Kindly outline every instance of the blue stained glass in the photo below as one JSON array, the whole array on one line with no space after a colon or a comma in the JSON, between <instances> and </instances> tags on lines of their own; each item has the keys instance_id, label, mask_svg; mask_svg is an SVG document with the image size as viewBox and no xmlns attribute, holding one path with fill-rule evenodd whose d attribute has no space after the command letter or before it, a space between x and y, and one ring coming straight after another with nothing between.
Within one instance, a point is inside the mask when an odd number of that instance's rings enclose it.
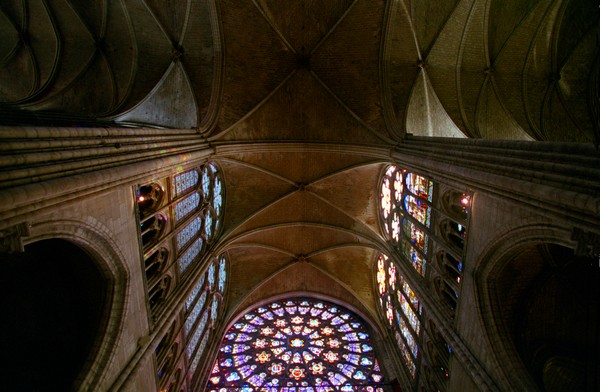
<instances>
[{"instance_id":1,"label":"blue stained glass","mask_svg":"<svg viewBox=\"0 0 600 392\"><path fill-rule=\"evenodd\" d=\"M364 344L362 344L361 349L362 347L362 351L366 353L367 352L373 351L371 350L373 349L370 345Z\"/></svg>"},{"instance_id":2,"label":"blue stained glass","mask_svg":"<svg viewBox=\"0 0 600 392\"><path fill-rule=\"evenodd\" d=\"M344 324L338 328L338 331L343 332L347 332L353 330L353 328L347 324Z\"/></svg>"},{"instance_id":3,"label":"blue stained glass","mask_svg":"<svg viewBox=\"0 0 600 392\"><path fill-rule=\"evenodd\" d=\"M202 288L204 284L205 280L205 275L202 275L199 280L198 282L186 300L186 310L189 310L189 308L192 304L194 300Z\"/></svg>"},{"instance_id":4,"label":"blue stained glass","mask_svg":"<svg viewBox=\"0 0 600 392\"><path fill-rule=\"evenodd\" d=\"M232 346L230 345L225 345L220 348L220 351L226 353L231 353L232 351Z\"/></svg>"},{"instance_id":5,"label":"blue stained glass","mask_svg":"<svg viewBox=\"0 0 600 392\"><path fill-rule=\"evenodd\" d=\"M407 212L422 224L429 228L430 215L431 209L425 202L420 199L418 199L411 195L407 195L404 199L404 206Z\"/></svg>"},{"instance_id":6,"label":"blue stained glass","mask_svg":"<svg viewBox=\"0 0 600 392\"><path fill-rule=\"evenodd\" d=\"M215 180L214 190L213 207L218 216L220 216L221 212L222 202L222 187L221 182L217 176Z\"/></svg>"},{"instance_id":7,"label":"blue stained glass","mask_svg":"<svg viewBox=\"0 0 600 392\"><path fill-rule=\"evenodd\" d=\"M321 319L326 320L328 320L335 316L334 315L326 311L323 311L321 315Z\"/></svg>"},{"instance_id":8,"label":"blue stained glass","mask_svg":"<svg viewBox=\"0 0 600 392\"><path fill-rule=\"evenodd\" d=\"M274 316L274 314L270 312L267 312L262 315L263 318L267 320L273 320Z\"/></svg>"},{"instance_id":9,"label":"blue stained glass","mask_svg":"<svg viewBox=\"0 0 600 392\"><path fill-rule=\"evenodd\" d=\"M233 351L231 351L235 354L244 352L250 349L251 347L251 346L244 344L234 344L233 347Z\"/></svg>"},{"instance_id":10,"label":"blue stained glass","mask_svg":"<svg viewBox=\"0 0 600 392\"><path fill-rule=\"evenodd\" d=\"M348 313L343 313L338 307L331 311L321 303L321 310L325 309L327 319L315 318L312 311L316 304L304 299L286 300L284 306L272 305L254 310L243 316L230 330L239 338L241 329L250 325L255 331L242 338L250 345L239 344L227 345L228 339L224 339L223 346L229 348L220 352L216 363L220 363L225 358L241 352L251 357L248 361L232 368L241 378L235 382L229 382L225 379L230 372L224 372L218 367L213 366L213 374L209 378L215 387L210 391L238 389L244 385L264 391L273 390L279 392L284 390L321 392L339 390L344 385L355 391L353 384L357 380L373 391L377 389L368 385L374 382L369 378L375 370L371 366L363 368L360 362L372 363L373 353L366 357L362 353L366 351L372 351L372 347L366 344L354 343L354 353L350 352L347 344L342 344L343 340L361 341L359 333L368 337L364 326ZM341 325L350 330L344 333L338 330ZM267 313L273 316L271 321L264 317ZM264 383L263 376L257 377L257 372L264 373ZM333 321L342 323L334 328ZM354 378L360 365L360 373ZM274 316L279 310L282 315ZM259 329L254 325L261 323ZM250 371L255 364L256 369Z\"/></svg>"},{"instance_id":11,"label":"blue stained glass","mask_svg":"<svg viewBox=\"0 0 600 392\"><path fill-rule=\"evenodd\" d=\"M345 321L339 317L335 317L332 321L331 319L331 324L336 326L341 324Z\"/></svg>"},{"instance_id":12,"label":"blue stained glass","mask_svg":"<svg viewBox=\"0 0 600 392\"><path fill-rule=\"evenodd\" d=\"M253 371L258 366L254 365L246 365L239 368L239 372L241 373L242 377L247 378Z\"/></svg>"},{"instance_id":13,"label":"blue stained glass","mask_svg":"<svg viewBox=\"0 0 600 392\"><path fill-rule=\"evenodd\" d=\"M218 300L217 296L213 296L213 300L211 306L211 316L210 314L211 322L213 322L213 324L216 320L218 312Z\"/></svg>"},{"instance_id":14,"label":"blue stained glass","mask_svg":"<svg viewBox=\"0 0 600 392\"><path fill-rule=\"evenodd\" d=\"M218 290L222 293L224 292L226 279L226 260L224 257L220 257L219 260L219 273Z\"/></svg>"},{"instance_id":15,"label":"blue stained glass","mask_svg":"<svg viewBox=\"0 0 600 392\"><path fill-rule=\"evenodd\" d=\"M225 338L230 341L235 340L238 335L237 333L231 332L233 333L229 333L225 335Z\"/></svg>"},{"instance_id":16,"label":"blue stained glass","mask_svg":"<svg viewBox=\"0 0 600 392\"><path fill-rule=\"evenodd\" d=\"M185 323L185 332L187 336L198 316L202 310L203 307L207 296L207 292L203 292L203 293L198 301L194 306L192 310L188 316Z\"/></svg>"},{"instance_id":17,"label":"blue stained glass","mask_svg":"<svg viewBox=\"0 0 600 392\"><path fill-rule=\"evenodd\" d=\"M240 378L237 372L233 372L229 374L230 375L226 377L227 381L236 381L240 379Z\"/></svg>"},{"instance_id":18,"label":"blue stained glass","mask_svg":"<svg viewBox=\"0 0 600 392\"><path fill-rule=\"evenodd\" d=\"M208 269L207 275L208 277L209 286L210 290L213 290L214 289L215 277L216 268L214 263L211 263Z\"/></svg>"},{"instance_id":19,"label":"blue stained glass","mask_svg":"<svg viewBox=\"0 0 600 392\"><path fill-rule=\"evenodd\" d=\"M414 173L408 173L406 177L406 185L409 191L415 195L421 198L430 202L432 201L433 193L433 181L428 180L421 176Z\"/></svg>"},{"instance_id":20,"label":"blue stained glass","mask_svg":"<svg viewBox=\"0 0 600 392\"><path fill-rule=\"evenodd\" d=\"M179 270L180 273L183 273L196 258L200 253L202 249L203 242L201 238L197 238L194 242L185 252L180 258L178 262Z\"/></svg>"},{"instance_id":21,"label":"blue stained glass","mask_svg":"<svg viewBox=\"0 0 600 392\"><path fill-rule=\"evenodd\" d=\"M357 368L348 364L343 364L339 363L337 366L342 372L345 376L350 377L352 377L353 374L356 369Z\"/></svg>"},{"instance_id":22,"label":"blue stained glass","mask_svg":"<svg viewBox=\"0 0 600 392\"><path fill-rule=\"evenodd\" d=\"M254 339L249 335L244 333L240 333L235 340L238 342L244 342Z\"/></svg>"},{"instance_id":23,"label":"blue stained glass","mask_svg":"<svg viewBox=\"0 0 600 392\"><path fill-rule=\"evenodd\" d=\"M175 205L174 210L174 216L176 221L180 220L191 212L198 208L200 200L200 197L198 193L193 193L182 200Z\"/></svg>"},{"instance_id":24,"label":"blue stained glass","mask_svg":"<svg viewBox=\"0 0 600 392\"><path fill-rule=\"evenodd\" d=\"M256 325L264 325L265 323L263 319L259 317L254 317L250 322L251 324Z\"/></svg>"},{"instance_id":25,"label":"blue stained glass","mask_svg":"<svg viewBox=\"0 0 600 392\"><path fill-rule=\"evenodd\" d=\"M209 312L205 311L202 316L199 324L192 336L187 345L187 352L189 357L191 357L193 353L204 330L205 325L208 318L208 313Z\"/></svg>"},{"instance_id":26,"label":"blue stained glass","mask_svg":"<svg viewBox=\"0 0 600 392\"><path fill-rule=\"evenodd\" d=\"M204 227L207 240L211 239L213 232L213 219L212 214L208 211L207 211L205 219L205 223Z\"/></svg>"},{"instance_id":27,"label":"blue stained glass","mask_svg":"<svg viewBox=\"0 0 600 392\"><path fill-rule=\"evenodd\" d=\"M196 186L199 178L197 170L191 170L175 175L172 179L172 197L174 198L182 194Z\"/></svg>"},{"instance_id":28,"label":"blue stained glass","mask_svg":"<svg viewBox=\"0 0 600 392\"><path fill-rule=\"evenodd\" d=\"M233 360L230 358L225 359L227 360L222 361L220 365L223 367L229 367L233 366Z\"/></svg>"},{"instance_id":29,"label":"blue stained glass","mask_svg":"<svg viewBox=\"0 0 600 392\"><path fill-rule=\"evenodd\" d=\"M355 343L351 343L346 346L348 350L352 352L361 353L362 351L360 345L360 344Z\"/></svg>"},{"instance_id":30,"label":"blue stained glass","mask_svg":"<svg viewBox=\"0 0 600 392\"><path fill-rule=\"evenodd\" d=\"M359 380L364 380L366 379L366 375L361 371L359 370L354 374L353 378Z\"/></svg>"},{"instance_id":31,"label":"blue stained glass","mask_svg":"<svg viewBox=\"0 0 600 392\"><path fill-rule=\"evenodd\" d=\"M211 171L207 165L203 170L202 175L202 189L205 197L208 197L210 194L211 182L210 171Z\"/></svg>"},{"instance_id":32,"label":"blue stained glass","mask_svg":"<svg viewBox=\"0 0 600 392\"><path fill-rule=\"evenodd\" d=\"M364 356L361 360L360 364L364 366L369 366L373 364L373 363L369 358L365 357Z\"/></svg>"},{"instance_id":33,"label":"blue stained glass","mask_svg":"<svg viewBox=\"0 0 600 392\"><path fill-rule=\"evenodd\" d=\"M192 362L190 366L190 374L194 374L201 358L204 350L206 346L210 335L209 330L204 336L197 351L193 361Z\"/></svg>"},{"instance_id":34,"label":"blue stained glass","mask_svg":"<svg viewBox=\"0 0 600 392\"><path fill-rule=\"evenodd\" d=\"M185 245L193 238L199 234L202 223L201 217L196 217L193 221L188 224L185 228L178 233L176 238L177 240L177 250L179 251Z\"/></svg>"},{"instance_id":35,"label":"blue stained glass","mask_svg":"<svg viewBox=\"0 0 600 392\"><path fill-rule=\"evenodd\" d=\"M248 355L236 355L234 358L234 362L235 366L239 366L244 364L248 362L251 358L252 360L252 356Z\"/></svg>"},{"instance_id":36,"label":"blue stained glass","mask_svg":"<svg viewBox=\"0 0 600 392\"><path fill-rule=\"evenodd\" d=\"M361 357L359 355L355 354L344 354L343 357L347 362L356 365L358 365Z\"/></svg>"}]
</instances>

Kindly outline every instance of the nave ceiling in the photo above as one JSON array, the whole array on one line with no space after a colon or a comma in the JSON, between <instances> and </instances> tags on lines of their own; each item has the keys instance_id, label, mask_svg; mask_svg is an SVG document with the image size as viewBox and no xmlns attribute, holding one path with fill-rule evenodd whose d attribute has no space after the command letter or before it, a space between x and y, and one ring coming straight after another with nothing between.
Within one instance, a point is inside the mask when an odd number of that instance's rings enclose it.
<instances>
[{"instance_id":1,"label":"nave ceiling","mask_svg":"<svg viewBox=\"0 0 600 392\"><path fill-rule=\"evenodd\" d=\"M217 150L214 158L224 171L227 204L220 248L228 250L231 260L230 307L243 307L262 297L288 291L312 291L345 299L362 312L376 314L370 263L385 244L378 221L378 182L389 147L401 142L405 133L427 136L598 142L598 9L594 1L572 0L505 1L501 0L395 1L347 0L311 1L252 0L192 1L122 0L85 3L70 0L33 2L12 0L0 4L0 110L32 124L123 126L194 129Z\"/></svg>"}]
</instances>

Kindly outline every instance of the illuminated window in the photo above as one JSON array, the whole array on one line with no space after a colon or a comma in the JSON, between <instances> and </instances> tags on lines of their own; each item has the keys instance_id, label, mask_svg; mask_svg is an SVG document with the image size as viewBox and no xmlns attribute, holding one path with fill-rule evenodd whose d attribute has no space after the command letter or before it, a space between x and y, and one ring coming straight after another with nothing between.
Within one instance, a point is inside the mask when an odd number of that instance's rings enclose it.
<instances>
[{"instance_id":1,"label":"illuminated window","mask_svg":"<svg viewBox=\"0 0 600 392\"><path fill-rule=\"evenodd\" d=\"M296 391L300 392L331 391L365 391L382 392L383 377L373 349L369 332L357 317L341 307L322 301L304 298L294 298L275 302L255 309L246 314L227 331L220 348L206 390L216 392L224 390L261 391Z\"/></svg>"},{"instance_id":2,"label":"illuminated window","mask_svg":"<svg viewBox=\"0 0 600 392\"><path fill-rule=\"evenodd\" d=\"M209 338L210 331L215 327L220 315L222 311L223 296L227 277L227 261L225 256L220 256L210 264L206 272L202 275L185 302L186 319L185 320L184 329L187 341L186 350L187 355L191 362L190 369L190 374L193 374L199 362L202 357ZM219 287L223 286L223 290L214 291L214 284L215 280L219 282Z\"/></svg>"},{"instance_id":3,"label":"illuminated window","mask_svg":"<svg viewBox=\"0 0 600 392\"><path fill-rule=\"evenodd\" d=\"M422 276L425 276L429 239L428 231L430 226L434 185L432 181L422 176L403 170L393 165L387 168L381 183L380 194L380 214L386 233L404 256Z\"/></svg>"},{"instance_id":4,"label":"illuminated window","mask_svg":"<svg viewBox=\"0 0 600 392\"><path fill-rule=\"evenodd\" d=\"M184 194L190 190L196 187L199 179L198 173L195 169L177 174L178 175L173 176L171 183L171 187L172 199Z\"/></svg>"},{"instance_id":5,"label":"illuminated window","mask_svg":"<svg viewBox=\"0 0 600 392\"><path fill-rule=\"evenodd\" d=\"M418 340L421 330L421 305L415 293L402 275L398 272L396 267L386 255L379 255L377 262L376 281L380 297L379 302L380 307L389 327L392 331L405 364L412 376L416 375L416 365L419 354L419 347Z\"/></svg>"}]
</instances>

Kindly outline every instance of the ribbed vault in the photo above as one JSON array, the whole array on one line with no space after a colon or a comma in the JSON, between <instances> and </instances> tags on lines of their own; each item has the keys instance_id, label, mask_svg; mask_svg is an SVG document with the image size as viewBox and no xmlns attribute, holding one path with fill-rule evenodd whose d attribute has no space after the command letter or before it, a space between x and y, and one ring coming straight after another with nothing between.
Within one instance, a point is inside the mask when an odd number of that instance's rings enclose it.
<instances>
[{"instance_id":1,"label":"ribbed vault","mask_svg":"<svg viewBox=\"0 0 600 392\"><path fill-rule=\"evenodd\" d=\"M594 2L541 0L532 2L518 1L489 1L461 0L440 2L414 2L403 0L391 4L388 23L389 30L383 55L394 121L398 128L416 135L534 140L577 141L585 142L598 141L597 81L598 69L598 48L597 39L599 11Z\"/></svg>"}]
</instances>

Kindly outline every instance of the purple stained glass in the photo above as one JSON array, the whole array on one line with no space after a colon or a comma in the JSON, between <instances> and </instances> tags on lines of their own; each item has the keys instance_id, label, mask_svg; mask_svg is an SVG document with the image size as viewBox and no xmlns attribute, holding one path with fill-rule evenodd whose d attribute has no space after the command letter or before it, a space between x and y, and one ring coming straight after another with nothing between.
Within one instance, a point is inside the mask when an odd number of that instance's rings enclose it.
<instances>
[{"instance_id":1,"label":"purple stained glass","mask_svg":"<svg viewBox=\"0 0 600 392\"><path fill-rule=\"evenodd\" d=\"M207 391L216 391L247 386L249 391L275 390L280 391L282 386L291 391L313 391L330 389L334 382L339 386L344 385L351 390L364 390L364 386L371 385L374 392L378 387L373 380L383 380L380 370L374 367L377 362L371 345L359 342L368 341L368 333L362 322L355 316L331 304L304 298L293 298L282 303L274 303L252 310L235 323L226 334L207 386ZM251 357L243 366L234 366L226 371L217 365L241 353ZM231 338L245 328L253 330L245 333L250 339L242 346L231 345ZM312 389L313 380L317 385L330 386L326 389ZM227 375L232 373L232 369L240 378L228 380ZM361 387L353 387L357 380L361 381ZM354 341L353 351L346 342ZM267 314L274 317L267 318Z\"/></svg>"}]
</instances>

